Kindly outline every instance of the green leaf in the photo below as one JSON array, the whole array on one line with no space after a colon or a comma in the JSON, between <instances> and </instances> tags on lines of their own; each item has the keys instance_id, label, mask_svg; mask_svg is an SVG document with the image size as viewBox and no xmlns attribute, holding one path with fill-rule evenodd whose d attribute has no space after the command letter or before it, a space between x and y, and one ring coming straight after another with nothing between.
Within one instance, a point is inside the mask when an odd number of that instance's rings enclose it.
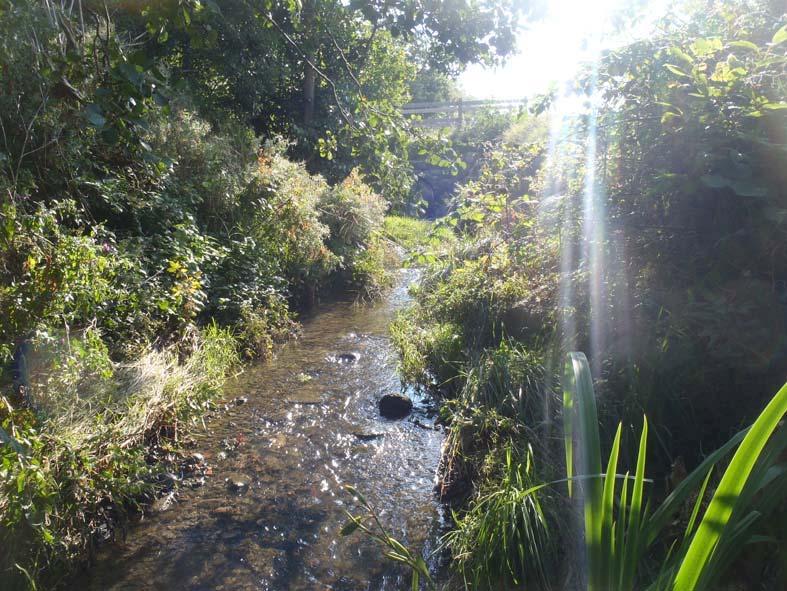
<instances>
[{"instance_id":1,"label":"green leaf","mask_svg":"<svg viewBox=\"0 0 787 591\"><path fill-rule=\"evenodd\" d=\"M729 47L749 50L759 52L759 47L755 43L748 41L737 41L729 43Z\"/></svg>"},{"instance_id":2,"label":"green leaf","mask_svg":"<svg viewBox=\"0 0 787 591\"><path fill-rule=\"evenodd\" d=\"M684 535L686 539L689 539L693 532L697 517L701 506L704 499L707 486L714 469L710 468L697 496L696 502L686 528L685 534Z\"/></svg>"},{"instance_id":3,"label":"green leaf","mask_svg":"<svg viewBox=\"0 0 787 591\"><path fill-rule=\"evenodd\" d=\"M24 450L22 446L1 427L0 428L0 441L4 444L10 445L19 454L23 453Z\"/></svg>"},{"instance_id":4,"label":"green leaf","mask_svg":"<svg viewBox=\"0 0 787 591\"><path fill-rule=\"evenodd\" d=\"M776 31L772 38L771 43L774 45L778 45L782 43L787 40L787 24Z\"/></svg>"},{"instance_id":5,"label":"green leaf","mask_svg":"<svg viewBox=\"0 0 787 591\"><path fill-rule=\"evenodd\" d=\"M568 354L563 378L564 400L564 420L567 466L567 478L572 478L571 458L579 462L579 472L578 477L583 479L580 487L584 497L585 542L591 569L600 568L599 552L601 547L601 508L602 496L601 483L598 477L601 472L601 455L598 417L591 374L587 360L582 352L572 352ZM591 580L599 578L591 573Z\"/></svg>"},{"instance_id":6,"label":"green leaf","mask_svg":"<svg viewBox=\"0 0 787 591\"><path fill-rule=\"evenodd\" d=\"M95 127L103 127L106 123L106 118L103 116L102 111L100 106L94 103L86 106L84 110L84 115L89 122Z\"/></svg>"},{"instance_id":7,"label":"green leaf","mask_svg":"<svg viewBox=\"0 0 787 591\"><path fill-rule=\"evenodd\" d=\"M701 38L694 41L689 47L694 55L703 58L711 55L722 49L723 45L719 38Z\"/></svg>"},{"instance_id":8,"label":"green leaf","mask_svg":"<svg viewBox=\"0 0 787 591\"><path fill-rule=\"evenodd\" d=\"M617 468L622 430L622 424L619 423L610 453L606 473L604 480L601 507L600 525L601 533L601 545L599 549L599 555L609 563L609 568L600 563L597 574L605 579L597 581L599 587L608 586L609 582L606 578L607 573L612 574L615 557L615 551L613 537L613 522L614 504L616 484Z\"/></svg>"},{"instance_id":9,"label":"green leaf","mask_svg":"<svg viewBox=\"0 0 787 591\"><path fill-rule=\"evenodd\" d=\"M633 589L637 572L637 567L644 549L643 544L645 537L642 525L644 520L643 508L645 474L647 455L648 424L647 418L643 416L643 425L639 444L637 464L629 511L630 515L623 552L622 563L620 567L620 589Z\"/></svg>"},{"instance_id":10,"label":"green leaf","mask_svg":"<svg viewBox=\"0 0 787 591\"><path fill-rule=\"evenodd\" d=\"M715 67L710 79L716 82L730 82L734 81L737 77L733 71L730 67L726 62L718 62Z\"/></svg>"},{"instance_id":11,"label":"green leaf","mask_svg":"<svg viewBox=\"0 0 787 591\"><path fill-rule=\"evenodd\" d=\"M665 68L671 72L679 76L683 77L690 78L689 74L677 66L672 64L665 64Z\"/></svg>"},{"instance_id":12,"label":"green leaf","mask_svg":"<svg viewBox=\"0 0 787 591\"><path fill-rule=\"evenodd\" d=\"M677 47L671 47L668 51L670 55L677 58L682 61L688 66L693 67L695 61L691 57L681 49Z\"/></svg>"},{"instance_id":13,"label":"green leaf","mask_svg":"<svg viewBox=\"0 0 787 591\"><path fill-rule=\"evenodd\" d=\"M347 536L351 534L357 530L360 525L360 523L356 518L352 518L352 519L343 525L339 532L341 536Z\"/></svg>"},{"instance_id":14,"label":"green leaf","mask_svg":"<svg viewBox=\"0 0 787 591\"><path fill-rule=\"evenodd\" d=\"M674 112L665 112L661 119L661 124L667 124L673 122L678 122L681 120L681 116Z\"/></svg>"},{"instance_id":15,"label":"green leaf","mask_svg":"<svg viewBox=\"0 0 787 591\"><path fill-rule=\"evenodd\" d=\"M739 504L738 500L765 446L787 411L787 384L785 384L759 416L746 435L731 461L721 480L682 562L675 580L674 591L695 591L699 589L699 582L723 533Z\"/></svg>"}]
</instances>

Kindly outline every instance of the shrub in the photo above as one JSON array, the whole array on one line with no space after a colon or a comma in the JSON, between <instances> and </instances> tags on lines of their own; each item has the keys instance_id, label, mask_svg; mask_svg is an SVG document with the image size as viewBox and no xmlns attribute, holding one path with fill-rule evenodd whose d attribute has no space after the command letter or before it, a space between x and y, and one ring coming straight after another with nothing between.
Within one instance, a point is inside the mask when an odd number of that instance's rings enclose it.
<instances>
[{"instance_id":1,"label":"shrub","mask_svg":"<svg viewBox=\"0 0 787 591\"><path fill-rule=\"evenodd\" d=\"M384 199L363 182L358 171L354 169L344 181L323 194L319 205L322 215L322 219L330 231L329 246L343 260L347 258L352 259L354 251L368 242L376 231L382 227L387 204Z\"/></svg>"},{"instance_id":2,"label":"shrub","mask_svg":"<svg viewBox=\"0 0 787 591\"><path fill-rule=\"evenodd\" d=\"M319 205L323 222L329 229L328 248L336 255L343 282L360 291L367 298L376 297L384 287L390 285L391 279L385 268L391 261L381 240L380 231L382 227L387 203L362 180L357 170L353 170L344 181L323 194Z\"/></svg>"},{"instance_id":3,"label":"shrub","mask_svg":"<svg viewBox=\"0 0 787 591\"><path fill-rule=\"evenodd\" d=\"M4 244L0 249L0 306L4 311L0 320L0 345L5 362L9 359L17 339L27 338L35 331L51 327L84 326L97 316L109 322L115 321L112 304L123 295L114 291L117 276L126 269L135 266L132 262L115 256L114 236L99 225L90 227L82 223L76 202L69 200L55 201L48 206L30 204L20 196L8 194L0 206L1 230ZM77 228L68 228L75 223Z\"/></svg>"},{"instance_id":4,"label":"shrub","mask_svg":"<svg viewBox=\"0 0 787 591\"><path fill-rule=\"evenodd\" d=\"M322 177L309 174L303 164L291 162L282 155L285 146L279 142L268 145L260 157L258 175L248 190L247 199L257 207L248 232L262 244L270 245L280 263L282 272L290 281L291 289L303 299L310 300L319 285L337 265L337 258L325 245L331 230L321 220L319 205L329 187Z\"/></svg>"}]
</instances>

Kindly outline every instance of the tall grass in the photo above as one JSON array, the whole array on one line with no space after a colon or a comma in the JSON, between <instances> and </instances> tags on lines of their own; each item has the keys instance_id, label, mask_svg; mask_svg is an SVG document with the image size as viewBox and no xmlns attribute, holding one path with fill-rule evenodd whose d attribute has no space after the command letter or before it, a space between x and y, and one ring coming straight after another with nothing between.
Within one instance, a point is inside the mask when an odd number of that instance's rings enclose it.
<instances>
[{"instance_id":1,"label":"tall grass","mask_svg":"<svg viewBox=\"0 0 787 591\"><path fill-rule=\"evenodd\" d=\"M193 411L218 392L227 375L239 362L235 341L230 331L211 324L201 331L192 333L181 346L191 350L182 362L182 353L174 348L150 349L131 363L113 363L102 349L96 348L89 332L77 338L73 338L41 353L37 369L31 377L30 402L38 414L41 432L77 448L105 439L111 439L126 446L135 444L159 422L175 421Z\"/></svg>"},{"instance_id":2,"label":"tall grass","mask_svg":"<svg viewBox=\"0 0 787 591\"><path fill-rule=\"evenodd\" d=\"M476 363L472 363L462 375L464 379L464 385L461 395L470 405L497 410L504 416L515 417L524 425L532 426L542 419L544 403L543 392L547 378L541 354L508 339L503 339L497 348L482 355Z\"/></svg>"},{"instance_id":3,"label":"tall grass","mask_svg":"<svg viewBox=\"0 0 787 591\"><path fill-rule=\"evenodd\" d=\"M438 245L440 241L437 237L432 237L433 227L433 223L428 220L420 219L406 216L392 215L386 215L384 221L383 228L383 232L386 237L406 250L410 252L414 251L419 248Z\"/></svg>"},{"instance_id":4,"label":"tall grass","mask_svg":"<svg viewBox=\"0 0 787 591\"><path fill-rule=\"evenodd\" d=\"M238 362L234 338L229 332L214 325L192 335L190 354L181 361L176 349L151 350L129 365L112 363L97 349L92 349L75 339L66 343L67 351L44 357L71 371L60 375L53 366L42 373L29 393L36 412L14 408L8 399L0 397L0 425L19 445L15 447L0 445L0 570L0 589L29 588L25 573L29 573L38 584L53 585L60 574L65 573L89 551L96 528L104 525L109 512L116 516L153 489L152 478L156 469L145 462L146 445L160 441L163 435L177 439L185 421L197 414L211 397L218 393L225 379Z\"/></svg>"},{"instance_id":5,"label":"tall grass","mask_svg":"<svg viewBox=\"0 0 787 591\"><path fill-rule=\"evenodd\" d=\"M450 550L467 589L491 589L505 586L542 588L547 586L547 566L554 551L550 541L548 521L541 497L544 491L536 474L532 448L522 452L509 445L505 449L501 476L481 491L468 511L462 515L454 515L456 527L444 537L444 543Z\"/></svg>"}]
</instances>

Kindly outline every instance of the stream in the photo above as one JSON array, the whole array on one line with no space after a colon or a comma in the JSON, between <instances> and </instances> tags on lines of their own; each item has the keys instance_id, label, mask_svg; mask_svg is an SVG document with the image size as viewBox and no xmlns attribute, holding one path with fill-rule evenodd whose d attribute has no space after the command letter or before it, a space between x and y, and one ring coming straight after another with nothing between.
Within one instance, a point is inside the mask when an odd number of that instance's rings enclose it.
<instances>
[{"instance_id":1,"label":"stream","mask_svg":"<svg viewBox=\"0 0 787 591\"><path fill-rule=\"evenodd\" d=\"M93 565L72 588L99 590L199 589L254 590L397 590L409 587L410 573L383 557L383 550L360 532L343 538L338 531L346 521L345 509L358 509L343 484L355 485L377 509L387 530L400 541L422 549L425 557L433 551L442 526L441 510L432 491L443 433L429 428L434 422L426 416L425 401L414 392L408 392L416 406L411 417L393 422L379 416L377 402L383 394L400 392L396 357L386 329L396 312L409 302L408 286L417 279L418 270L400 270L395 287L375 305L355 305L347 300L326 304L304 321L301 337L282 348L274 361L253 365L227 386L226 399L242 397L248 400L207 422L207 429L197 429L195 452L202 454L213 472L197 489L182 488L168 509L150 513L132 526L125 539L102 547ZM238 492L224 480L243 479L249 484ZM341 353L356 353L358 361L341 363Z\"/></svg>"}]
</instances>

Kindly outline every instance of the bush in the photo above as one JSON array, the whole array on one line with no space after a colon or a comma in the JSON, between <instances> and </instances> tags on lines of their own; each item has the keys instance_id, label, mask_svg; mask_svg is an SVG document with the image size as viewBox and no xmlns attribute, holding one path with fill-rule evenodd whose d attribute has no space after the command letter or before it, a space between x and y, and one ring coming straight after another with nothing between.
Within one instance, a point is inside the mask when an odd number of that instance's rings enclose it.
<instances>
[{"instance_id":1,"label":"bush","mask_svg":"<svg viewBox=\"0 0 787 591\"><path fill-rule=\"evenodd\" d=\"M384 287L390 285L391 279L386 270L386 263L390 263L390 257L386 256L386 250L381 241L380 231L382 227L387 203L362 180L358 171L354 170L343 182L324 193L320 202L321 219L329 229L328 247L336 255L340 272L345 283L360 291L363 297L371 298L377 296Z\"/></svg>"},{"instance_id":2,"label":"bush","mask_svg":"<svg viewBox=\"0 0 787 591\"><path fill-rule=\"evenodd\" d=\"M382 227L387 204L384 199L363 182L358 171L354 169L343 182L324 193L319 205L322 215L322 220L330 229L329 245L343 263L347 259L352 260L354 252L368 242L374 233Z\"/></svg>"},{"instance_id":3,"label":"bush","mask_svg":"<svg viewBox=\"0 0 787 591\"><path fill-rule=\"evenodd\" d=\"M84 326L97 316L110 325L118 323L116 303L126 294L127 290L115 291L118 276L138 267L131 260L116 256L114 236L99 225L88 226L81 221L79 208L74 200L53 201L49 206L32 204L21 196L9 194L0 207L1 229L4 244L0 249L0 306L4 311L0 320L0 345L3 361L8 362L19 339L29 338L35 331L44 331L51 327Z\"/></svg>"}]
</instances>

